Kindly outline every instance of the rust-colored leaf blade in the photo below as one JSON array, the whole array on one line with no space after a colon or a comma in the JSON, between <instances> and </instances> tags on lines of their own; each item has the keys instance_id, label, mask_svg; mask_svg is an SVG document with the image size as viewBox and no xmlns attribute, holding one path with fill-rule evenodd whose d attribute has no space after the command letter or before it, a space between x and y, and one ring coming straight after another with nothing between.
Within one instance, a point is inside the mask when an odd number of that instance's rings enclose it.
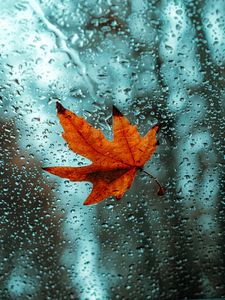
<instances>
[{"instance_id":1,"label":"rust-colored leaf blade","mask_svg":"<svg viewBox=\"0 0 225 300\"><path fill-rule=\"evenodd\" d=\"M58 176L62 178L66 178L70 180L71 181L87 181L87 175L92 172L93 172L93 168L92 166L76 167L62 167L58 166L60 167L50 167L42 168L46 171L54 175Z\"/></svg>"},{"instance_id":2,"label":"rust-colored leaf blade","mask_svg":"<svg viewBox=\"0 0 225 300\"><path fill-rule=\"evenodd\" d=\"M64 131L63 136L72 151L85 157L92 161L91 165L80 167L52 167L42 168L47 172L72 181L87 181L92 183L93 187L92 191L84 203L86 205L96 204L111 196L115 196L118 200L123 196L126 191L132 185L136 172L141 169L154 152L158 144L156 134L159 129L159 125L155 125L144 137L141 137L136 126L132 125L126 117L113 105L113 134L114 138L112 142L106 139L101 131L93 127L85 120L69 110L65 108L57 101L57 114ZM165 191L160 190L159 195Z\"/></svg>"},{"instance_id":3,"label":"rust-colored leaf blade","mask_svg":"<svg viewBox=\"0 0 225 300\"><path fill-rule=\"evenodd\" d=\"M118 199L122 198L122 197L128 188L129 189L134 179L137 170L138 169L135 168L128 170L123 171L125 172L117 171L116 170L117 174L111 173L112 180L104 180L104 178L100 177L99 179L98 175L94 180L92 180L93 185L93 189L91 193L84 203L86 205L96 204L102 201L110 196L114 196ZM117 175L117 177L114 176Z\"/></svg>"},{"instance_id":4,"label":"rust-colored leaf blade","mask_svg":"<svg viewBox=\"0 0 225 300\"><path fill-rule=\"evenodd\" d=\"M112 143L106 139L101 131L93 127L85 120L81 117L79 117L74 113L65 108L57 101L57 113L61 124L64 130L63 137L66 141L72 151L81 155L102 166L102 168L108 168L113 167L117 168L126 167L123 163L112 156L110 156L111 150L113 147Z\"/></svg>"},{"instance_id":5,"label":"rust-colored leaf blade","mask_svg":"<svg viewBox=\"0 0 225 300\"><path fill-rule=\"evenodd\" d=\"M138 146L138 151L136 159L140 165L144 165L147 160L149 160L152 155L155 151L158 145L158 141L157 140L156 135L159 130L160 126L158 124L154 126L153 126L143 138Z\"/></svg>"}]
</instances>

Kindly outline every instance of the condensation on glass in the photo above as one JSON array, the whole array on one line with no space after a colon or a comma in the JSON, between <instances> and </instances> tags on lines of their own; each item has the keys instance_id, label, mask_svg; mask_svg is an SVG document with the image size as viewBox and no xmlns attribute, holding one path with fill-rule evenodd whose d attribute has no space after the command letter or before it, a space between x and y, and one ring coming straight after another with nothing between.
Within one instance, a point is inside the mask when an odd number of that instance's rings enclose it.
<instances>
[{"instance_id":1,"label":"condensation on glass","mask_svg":"<svg viewBox=\"0 0 225 300\"><path fill-rule=\"evenodd\" d=\"M7 0L1 3L0 50L1 75L0 92L1 171L1 204L0 299L7 299L176 299L225 298L225 235L225 217L223 161L222 142L224 138L224 127L223 116L225 93L225 4L223 0L201 1L137 0L123 1L23 0L13 1ZM90 191L90 183L75 183L45 173L41 167L53 165L75 166L89 164L88 160L70 151L61 135L62 129L57 118L55 106L56 101L82 116L111 139L111 116L113 104L117 106L144 135L154 123L161 123L161 130L158 136L160 145L145 169L166 186L167 192L162 198L157 195L157 184L145 174L139 173L132 187L120 201L110 198L95 206L82 206Z\"/></svg>"}]
</instances>

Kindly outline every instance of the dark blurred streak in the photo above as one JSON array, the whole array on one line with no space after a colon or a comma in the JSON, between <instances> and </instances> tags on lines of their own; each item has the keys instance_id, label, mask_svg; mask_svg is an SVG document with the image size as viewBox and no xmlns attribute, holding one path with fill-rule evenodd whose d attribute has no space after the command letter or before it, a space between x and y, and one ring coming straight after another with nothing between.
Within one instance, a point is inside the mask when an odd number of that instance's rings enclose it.
<instances>
[{"instance_id":1,"label":"dark blurred streak","mask_svg":"<svg viewBox=\"0 0 225 300\"><path fill-rule=\"evenodd\" d=\"M73 288L68 289L67 285L68 277L64 267L60 265L60 258L65 246L60 235L60 220L63 216L55 211L53 214L53 195L51 188L43 177L40 162L30 158L27 153L18 149L17 140L18 136L16 132L14 120L6 121L0 120L1 152L1 189L2 193L1 202L1 224L0 228L1 248L1 258L0 279L1 299L11 299L10 294L7 288L10 276L15 269L22 267L27 275L36 280L35 284L37 292L30 297L34 299L58 299L62 296L75 295ZM23 294L24 297L29 297L29 294Z\"/></svg>"}]
</instances>

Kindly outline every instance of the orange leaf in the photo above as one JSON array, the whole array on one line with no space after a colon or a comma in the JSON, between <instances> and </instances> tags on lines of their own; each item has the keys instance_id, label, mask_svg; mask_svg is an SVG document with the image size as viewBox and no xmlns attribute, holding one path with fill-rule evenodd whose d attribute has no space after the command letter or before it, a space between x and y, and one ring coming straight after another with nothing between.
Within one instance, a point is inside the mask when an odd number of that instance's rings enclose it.
<instances>
[{"instance_id":1,"label":"orange leaf","mask_svg":"<svg viewBox=\"0 0 225 300\"><path fill-rule=\"evenodd\" d=\"M147 160L152 156L158 145L156 135L159 129L159 125L156 125L142 138L138 132L137 126L131 125L127 118L113 105L113 141L107 140L101 131L93 127L81 117L66 109L57 101L57 113L64 131L63 136L71 150L91 160L92 164L87 166L79 167L48 167L43 169L53 174L74 181L87 181L93 183L93 188L91 193L84 203L86 205L95 204L102 201L110 196L115 196L118 200L123 196L127 189L131 186L137 171L142 169Z\"/></svg>"}]
</instances>

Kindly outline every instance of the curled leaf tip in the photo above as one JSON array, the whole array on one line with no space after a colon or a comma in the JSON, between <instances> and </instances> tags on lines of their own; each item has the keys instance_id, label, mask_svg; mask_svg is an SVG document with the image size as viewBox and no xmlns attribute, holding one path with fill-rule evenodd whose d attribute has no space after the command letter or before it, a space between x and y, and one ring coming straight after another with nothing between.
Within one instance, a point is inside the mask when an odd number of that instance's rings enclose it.
<instances>
[{"instance_id":1,"label":"curled leaf tip","mask_svg":"<svg viewBox=\"0 0 225 300\"><path fill-rule=\"evenodd\" d=\"M154 129L157 131L155 132L159 132L161 126L159 125L161 124L156 124L151 128Z\"/></svg>"},{"instance_id":2,"label":"curled leaf tip","mask_svg":"<svg viewBox=\"0 0 225 300\"><path fill-rule=\"evenodd\" d=\"M123 115L116 106L113 105L113 116L123 116Z\"/></svg>"},{"instance_id":3,"label":"curled leaf tip","mask_svg":"<svg viewBox=\"0 0 225 300\"><path fill-rule=\"evenodd\" d=\"M89 201L86 201L82 204L86 206L93 204L96 204Z\"/></svg>"},{"instance_id":4,"label":"curled leaf tip","mask_svg":"<svg viewBox=\"0 0 225 300\"><path fill-rule=\"evenodd\" d=\"M65 109L61 104L61 103L57 101L56 104L57 112L60 113L64 113Z\"/></svg>"}]
</instances>

